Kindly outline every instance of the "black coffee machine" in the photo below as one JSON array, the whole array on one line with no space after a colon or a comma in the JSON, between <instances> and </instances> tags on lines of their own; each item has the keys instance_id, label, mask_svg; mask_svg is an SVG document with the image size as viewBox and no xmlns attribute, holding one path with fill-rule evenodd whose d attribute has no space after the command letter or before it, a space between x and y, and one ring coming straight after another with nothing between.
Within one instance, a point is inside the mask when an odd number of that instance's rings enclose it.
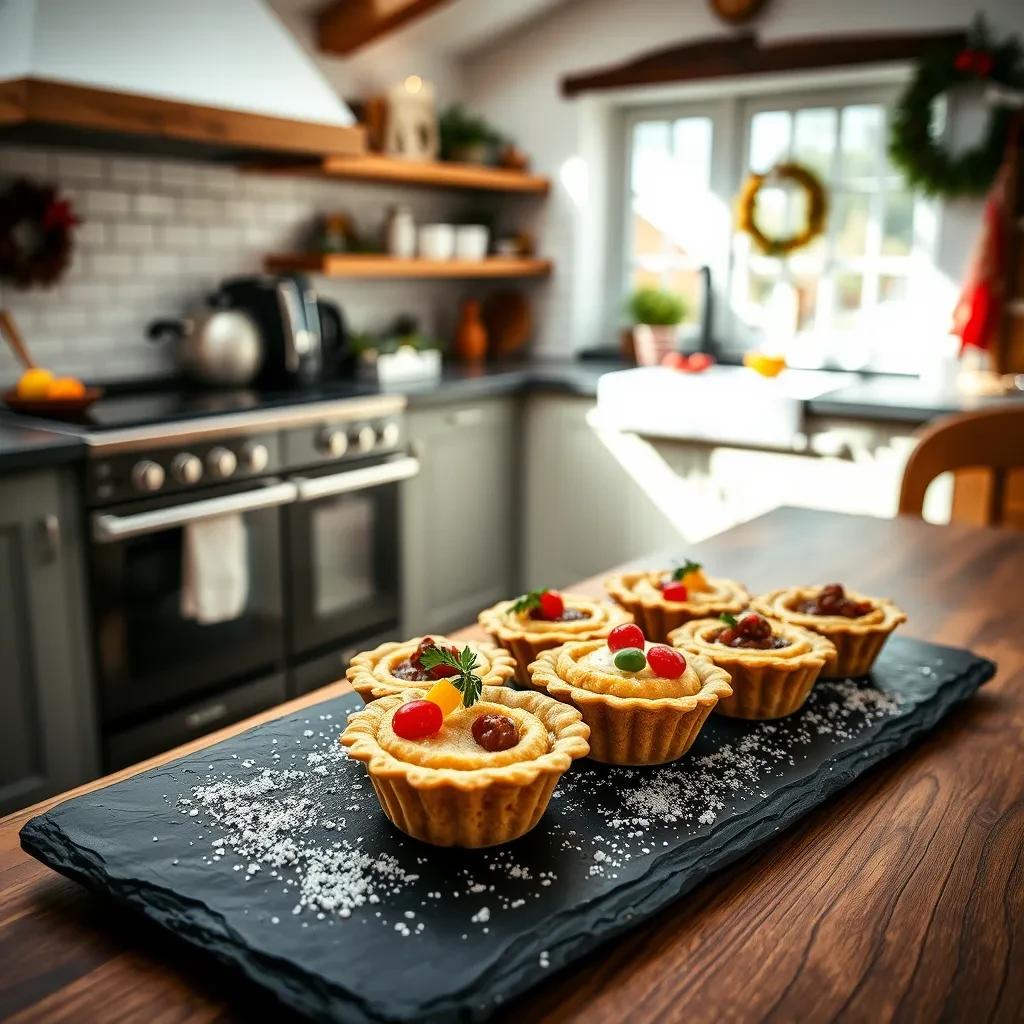
<instances>
[{"instance_id":1,"label":"black coffee machine","mask_svg":"<svg viewBox=\"0 0 1024 1024\"><path fill-rule=\"evenodd\" d=\"M231 307L243 310L249 314L258 327L264 345L264 359L256 384L268 388L283 388L316 384L326 375L333 377L339 373L342 355L349 347L346 327L340 311L335 305L318 299L308 280L300 275L261 275L228 279L221 285L221 294L226 296Z\"/></svg>"}]
</instances>

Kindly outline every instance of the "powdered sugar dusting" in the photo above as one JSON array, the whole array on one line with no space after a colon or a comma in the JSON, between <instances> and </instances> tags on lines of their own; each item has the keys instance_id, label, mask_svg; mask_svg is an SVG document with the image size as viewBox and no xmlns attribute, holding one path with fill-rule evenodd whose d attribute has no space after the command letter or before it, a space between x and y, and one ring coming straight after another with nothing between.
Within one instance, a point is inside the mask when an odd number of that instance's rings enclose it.
<instances>
[{"instance_id":1,"label":"powdered sugar dusting","mask_svg":"<svg viewBox=\"0 0 1024 1024\"><path fill-rule=\"evenodd\" d=\"M618 879L632 860L657 857L686 838L711 828L767 794L768 780L807 759L813 744L819 758L822 740L838 747L884 718L900 714L900 697L848 681L819 683L803 711L784 722L752 724L735 740L721 743L710 753L653 769L607 768L580 761L562 778L539 830L562 853L542 863L535 845L526 865L516 846L445 856L389 830L380 841L381 810L361 764L349 760L337 741L345 716L321 715L318 723L306 719L300 740L270 738L261 754L226 759L186 791L167 798L195 834L190 865L228 874L225 884L254 886L265 894L253 907L266 903L267 926L299 927L376 925L411 941L431 929L431 906L443 901L449 916L455 906L464 941L486 934L498 915L527 913L555 884L576 887L593 879ZM582 811L588 824L585 833L579 827Z\"/></svg>"}]
</instances>

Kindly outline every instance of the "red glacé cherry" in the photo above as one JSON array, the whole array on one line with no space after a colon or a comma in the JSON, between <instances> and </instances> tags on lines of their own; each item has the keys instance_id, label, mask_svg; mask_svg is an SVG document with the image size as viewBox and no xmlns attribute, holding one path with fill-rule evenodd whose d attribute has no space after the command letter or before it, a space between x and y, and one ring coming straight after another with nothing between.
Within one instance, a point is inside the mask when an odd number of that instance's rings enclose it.
<instances>
[{"instance_id":1,"label":"red glac\u00e9 cherry","mask_svg":"<svg viewBox=\"0 0 1024 1024\"><path fill-rule=\"evenodd\" d=\"M682 602L687 600L688 594L687 587L680 582L674 581L669 581L662 586L662 591L664 599L670 601Z\"/></svg>"},{"instance_id":2,"label":"red glac\u00e9 cherry","mask_svg":"<svg viewBox=\"0 0 1024 1024\"><path fill-rule=\"evenodd\" d=\"M560 594L554 591L546 590L539 595L539 608L543 618L550 621L556 621L561 618L564 612L564 603Z\"/></svg>"},{"instance_id":3,"label":"red glac\u00e9 cherry","mask_svg":"<svg viewBox=\"0 0 1024 1024\"><path fill-rule=\"evenodd\" d=\"M647 653L648 664L653 672L658 676L669 679L675 679L681 677L686 670L687 664L683 655L675 649L664 645L653 645Z\"/></svg>"},{"instance_id":4,"label":"red glac\u00e9 cherry","mask_svg":"<svg viewBox=\"0 0 1024 1024\"><path fill-rule=\"evenodd\" d=\"M410 740L420 739L435 734L441 729L443 722L443 713L439 705L425 699L416 699L403 704L395 711L392 721L392 729L399 737Z\"/></svg>"},{"instance_id":5,"label":"red glac\u00e9 cherry","mask_svg":"<svg viewBox=\"0 0 1024 1024\"><path fill-rule=\"evenodd\" d=\"M632 623L628 623L617 626L610 631L607 642L608 648L614 652L629 648L634 648L642 651L645 647L645 637L640 627Z\"/></svg>"}]
</instances>

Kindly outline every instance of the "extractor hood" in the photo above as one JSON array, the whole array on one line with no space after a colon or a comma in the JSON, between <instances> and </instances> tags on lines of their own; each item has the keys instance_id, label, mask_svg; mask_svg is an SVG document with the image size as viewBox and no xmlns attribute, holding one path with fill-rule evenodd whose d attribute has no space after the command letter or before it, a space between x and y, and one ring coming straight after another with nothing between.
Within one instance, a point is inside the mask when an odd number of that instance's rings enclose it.
<instances>
[{"instance_id":1,"label":"extractor hood","mask_svg":"<svg viewBox=\"0 0 1024 1024\"><path fill-rule=\"evenodd\" d=\"M231 157L265 153L353 154L365 151L364 133L308 55L262 0L35 0L0 0L0 137L162 152L184 152Z\"/></svg>"}]
</instances>

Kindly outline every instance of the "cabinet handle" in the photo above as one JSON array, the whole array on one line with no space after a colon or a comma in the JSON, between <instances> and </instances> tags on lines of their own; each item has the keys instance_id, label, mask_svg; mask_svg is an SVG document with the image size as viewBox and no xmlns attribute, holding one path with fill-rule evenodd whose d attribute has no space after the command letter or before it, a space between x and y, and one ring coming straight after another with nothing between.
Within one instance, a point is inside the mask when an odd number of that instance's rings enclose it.
<instances>
[{"instance_id":1,"label":"cabinet handle","mask_svg":"<svg viewBox=\"0 0 1024 1024\"><path fill-rule=\"evenodd\" d=\"M51 513L45 515L40 519L39 524L41 543L44 559L49 562L54 562L59 558L61 545L61 527L59 517L55 514Z\"/></svg>"},{"instance_id":2,"label":"cabinet handle","mask_svg":"<svg viewBox=\"0 0 1024 1024\"><path fill-rule=\"evenodd\" d=\"M483 410L479 408L470 408L468 409L461 409L450 412L448 416L448 423L454 426L475 426L482 422L483 418Z\"/></svg>"}]
</instances>

